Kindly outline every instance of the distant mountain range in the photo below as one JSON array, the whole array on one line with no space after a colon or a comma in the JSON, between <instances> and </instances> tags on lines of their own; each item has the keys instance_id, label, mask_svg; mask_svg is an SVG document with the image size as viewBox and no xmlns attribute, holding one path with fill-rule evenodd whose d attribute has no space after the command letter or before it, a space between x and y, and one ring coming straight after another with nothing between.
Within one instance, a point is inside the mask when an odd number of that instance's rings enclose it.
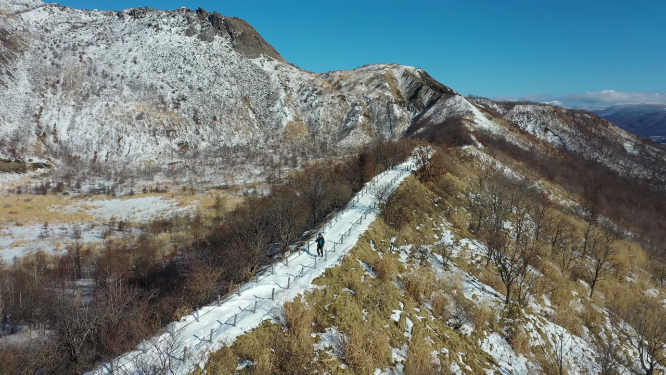
<instances>
[{"instance_id":1,"label":"distant mountain range","mask_svg":"<svg viewBox=\"0 0 666 375\"><path fill-rule=\"evenodd\" d=\"M620 127L639 136L652 139L666 145L666 104L621 104L602 109L589 110Z\"/></svg>"}]
</instances>

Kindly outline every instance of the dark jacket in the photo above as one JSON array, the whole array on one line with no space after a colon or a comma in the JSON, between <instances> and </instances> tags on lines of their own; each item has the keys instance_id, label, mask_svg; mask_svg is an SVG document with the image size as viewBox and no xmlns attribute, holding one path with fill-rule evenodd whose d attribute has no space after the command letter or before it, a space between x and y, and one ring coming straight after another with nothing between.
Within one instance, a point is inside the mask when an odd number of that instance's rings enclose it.
<instances>
[{"instance_id":1,"label":"dark jacket","mask_svg":"<svg viewBox=\"0 0 666 375\"><path fill-rule=\"evenodd\" d=\"M325 242L324 238L322 237L324 236L319 236L321 237L317 237L316 242L318 247L323 247Z\"/></svg>"}]
</instances>

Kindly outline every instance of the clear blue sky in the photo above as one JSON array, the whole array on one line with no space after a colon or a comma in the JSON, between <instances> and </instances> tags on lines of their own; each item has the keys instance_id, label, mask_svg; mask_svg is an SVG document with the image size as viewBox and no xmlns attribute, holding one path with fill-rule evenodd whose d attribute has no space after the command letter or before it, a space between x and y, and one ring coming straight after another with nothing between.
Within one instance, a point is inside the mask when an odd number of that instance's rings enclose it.
<instances>
[{"instance_id":1,"label":"clear blue sky","mask_svg":"<svg viewBox=\"0 0 666 375\"><path fill-rule=\"evenodd\" d=\"M98 9L120 9L143 6L161 9L175 9L182 6L194 9L199 7L228 16L237 16L248 21L288 60L300 67L315 72L355 68L369 63L388 62L415 66L424 69L441 82L464 94L474 94L492 97L521 97L537 94L549 94L554 97L604 90L615 90L621 92L666 92L666 2L659 0L618 1L610 0L545 2L540 0L518 1L447 1L361 1L339 0L334 2L312 1L254 1L168 0L164 1L140 0L103 1L99 0L62 0L58 3L77 8Z\"/></svg>"}]
</instances>

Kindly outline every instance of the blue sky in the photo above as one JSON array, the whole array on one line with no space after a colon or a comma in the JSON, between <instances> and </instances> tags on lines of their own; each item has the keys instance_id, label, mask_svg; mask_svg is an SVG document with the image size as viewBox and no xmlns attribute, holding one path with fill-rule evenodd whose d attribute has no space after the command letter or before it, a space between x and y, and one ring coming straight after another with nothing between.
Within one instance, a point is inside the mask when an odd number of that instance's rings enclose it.
<instances>
[{"instance_id":1,"label":"blue sky","mask_svg":"<svg viewBox=\"0 0 666 375\"><path fill-rule=\"evenodd\" d=\"M175 9L182 6L194 9L198 7L247 20L289 61L304 69L316 72L354 68L371 63L386 62L410 65L425 69L436 79L463 94L473 94L497 98L540 98L544 100L566 100L576 95L604 95L601 90L613 90L628 97L645 98L647 93L666 93L666 2L641 0L631 2L586 0L550 2L536 0L524 1L447 1L360 1L340 0L333 2L311 1L250 1L172 0L163 1L143 0L102 1L98 0L62 0L58 3L78 8L97 9L120 9L143 6L162 9Z\"/></svg>"}]
</instances>

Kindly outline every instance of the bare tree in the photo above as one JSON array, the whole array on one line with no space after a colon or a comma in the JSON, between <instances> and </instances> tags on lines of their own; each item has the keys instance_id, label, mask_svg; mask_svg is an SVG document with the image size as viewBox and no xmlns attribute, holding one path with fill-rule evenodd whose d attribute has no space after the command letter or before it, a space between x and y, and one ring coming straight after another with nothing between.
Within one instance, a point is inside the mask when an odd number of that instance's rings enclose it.
<instances>
[{"instance_id":1,"label":"bare tree","mask_svg":"<svg viewBox=\"0 0 666 375\"><path fill-rule=\"evenodd\" d=\"M131 361L140 374L153 375L175 375L181 365L181 361L186 362L186 358L183 358L183 346L184 336L180 330L174 329L170 326L163 334L148 341L146 345L147 350L150 355L139 355Z\"/></svg>"},{"instance_id":2,"label":"bare tree","mask_svg":"<svg viewBox=\"0 0 666 375\"><path fill-rule=\"evenodd\" d=\"M417 168L415 173L419 181L426 183L438 180L448 172L448 168L441 153L442 152L436 152L428 147L421 147L415 152L416 160L416 166Z\"/></svg>"},{"instance_id":3,"label":"bare tree","mask_svg":"<svg viewBox=\"0 0 666 375\"><path fill-rule=\"evenodd\" d=\"M506 289L505 303L510 303L512 295L512 288L522 280L527 280L531 264L536 260L537 256L536 248L532 246L524 247L505 242L494 241L493 245L489 245L489 257L495 267L495 271L504 285Z\"/></svg>"},{"instance_id":4,"label":"bare tree","mask_svg":"<svg viewBox=\"0 0 666 375\"><path fill-rule=\"evenodd\" d=\"M488 247L488 264L493 263L495 272L506 288L506 294L505 303L510 303L514 286L520 283L522 295L526 298L529 289L534 281L534 275L530 274L530 267L536 263L539 247L530 230L529 224L530 218L528 214L536 196L533 190L527 181L515 181L499 171L490 175L485 182L485 192L481 191L480 194L487 194L485 219L482 223L480 235Z\"/></svg>"},{"instance_id":5,"label":"bare tree","mask_svg":"<svg viewBox=\"0 0 666 375\"><path fill-rule=\"evenodd\" d=\"M188 298L195 304L209 303L220 288L219 282L222 278L225 270L221 267L217 267L206 261L204 257L200 256L192 255L185 264L183 274L185 280L185 284L184 288L187 293Z\"/></svg>"},{"instance_id":6,"label":"bare tree","mask_svg":"<svg viewBox=\"0 0 666 375\"><path fill-rule=\"evenodd\" d=\"M583 258L583 273L585 280L590 284L590 298L592 297L598 281L609 275L616 265L615 256L617 251L613 245L616 239L612 233L604 228L596 227L596 226L588 231L586 242L588 258Z\"/></svg>"},{"instance_id":7,"label":"bare tree","mask_svg":"<svg viewBox=\"0 0 666 375\"><path fill-rule=\"evenodd\" d=\"M598 223L598 216L597 211L593 209L585 215L586 227L583 238L582 257L586 256L589 245L590 236L594 228Z\"/></svg>"},{"instance_id":8,"label":"bare tree","mask_svg":"<svg viewBox=\"0 0 666 375\"><path fill-rule=\"evenodd\" d=\"M76 365L85 364L88 359L86 357L88 346L91 342L96 332L99 316L92 306L81 303L80 299L67 295L56 296L54 307L54 320L52 325L58 345L68 356L69 361Z\"/></svg>"},{"instance_id":9,"label":"bare tree","mask_svg":"<svg viewBox=\"0 0 666 375\"><path fill-rule=\"evenodd\" d=\"M618 342L613 336L612 330L605 330L595 340L594 348L597 359L597 363L599 367L600 375L619 375L618 367L620 365L617 354L621 347Z\"/></svg>"},{"instance_id":10,"label":"bare tree","mask_svg":"<svg viewBox=\"0 0 666 375\"><path fill-rule=\"evenodd\" d=\"M616 311L617 317L613 326L618 335L637 352L637 356L632 356L629 360L634 362L627 363L627 367L636 374L654 375L658 366L666 366L666 312L659 301L653 301L644 297L622 311Z\"/></svg>"},{"instance_id":11,"label":"bare tree","mask_svg":"<svg viewBox=\"0 0 666 375\"><path fill-rule=\"evenodd\" d=\"M389 184L386 184L382 185L377 185L372 189L372 193L378 202L383 203L387 202L388 198L392 195L393 191L393 187Z\"/></svg>"},{"instance_id":12,"label":"bare tree","mask_svg":"<svg viewBox=\"0 0 666 375\"><path fill-rule=\"evenodd\" d=\"M574 239L575 227L562 215L553 215L551 219L547 221L545 228L545 234L546 240L550 246L552 256L557 259L560 267L563 272L569 271L575 259L575 255L572 249Z\"/></svg>"},{"instance_id":13,"label":"bare tree","mask_svg":"<svg viewBox=\"0 0 666 375\"><path fill-rule=\"evenodd\" d=\"M569 374L570 366L567 360L567 357L572 349L571 347L573 343L571 336L567 334L563 327L553 337L551 348L541 348L541 354L542 369L545 375L565 375Z\"/></svg>"},{"instance_id":14,"label":"bare tree","mask_svg":"<svg viewBox=\"0 0 666 375\"><path fill-rule=\"evenodd\" d=\"M290 191L283 190L277 192L269 204L266 213L269 219L269 225L273 234L279 242L283 252L289 244L297 240L306 224L307 218L307 212L302 205L298 204L298 197Z\"/></svg>"},{"instance_id":15,"label":"bare tree","mask_svg":"<svg viewBox=\"0 0 666 375\"><path fill-rule=\"evenodd\" d=\"M536 204L531 207L530 211L530 215L533 223L534 239L538 241L541 240L547 230L548 225L553 218L554 210L551 203L546 200L545 196L541 195L537 199Z\"/></svg>"}]
</instances>

